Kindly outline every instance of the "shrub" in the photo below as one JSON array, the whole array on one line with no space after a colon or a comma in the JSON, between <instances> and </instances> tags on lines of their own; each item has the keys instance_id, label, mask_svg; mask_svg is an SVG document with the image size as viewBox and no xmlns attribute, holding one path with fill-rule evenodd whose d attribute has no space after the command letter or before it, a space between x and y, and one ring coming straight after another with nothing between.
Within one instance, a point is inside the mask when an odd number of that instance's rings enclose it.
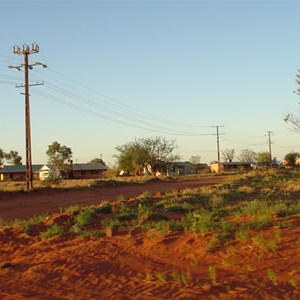
<instances>
[{"instance_id":1,"label":"shrub","mask_svg":"<svg viewBox=\"0 0 300 300\"><path fill-rule=\"evenodd\" d=\"M206 211L202 211L198 212L196 211L193 213L189 213L182 221L182 226L184 227L185 231L190 231L190 230L195 233L199 233L203 236L204 236L209 232L213 230L216 226L216 225L213 218L212 213Z\"/></svg>"},{"instance_id":2,"label":"shrub","mask_svg":"<svg viewBox=\"0 0 300 300\"><path fill-rule=\"evenodd\" d=\"M53 237L60 236L65 233L64 232L63 229L56 224L55 224L50 227L45 232L41 233L41 237L44 238L49 238Z\"/></svg>"},{"instance_id":3,"label":"shrub","mask_svg":"<svg viewBox=\"0 0 300 300\"><path fill-rule=\"evenodd\" d=\"M59 185L62 181L62 179L57 177L47 177L49 178L45 178L42 182L43 186L47 187L51 187Z\"/></svg>"},{"instance_id":4,"label":"shrub","mask_svg":"<svg viewBox=\"0 0 300 300\"><path fill-rule=\"evenodd\" d=\"M172 205L166 206L166 208L165 209L170 212L175 212L182 213L187 212L187 208L183 205L178 205L174 204Z\"/></svg>"},{"instance_id":5,"label":"shrub","mask_svg":"<svg viewBox=\"0 0 300 300\"><path fill-rule=\"evenodd\" d=\"M81 226L86 226L91 224L92 222L93 217L95 213L95 210L91 209L87 209L82 211L75 217L75 223L76 223Z\"/></svg>"},{"instance_id":6,"label":"shrub","mask_svg":"<svg viewBox=\"0 0 300 300\"><path fill-rule=\"evenodd\" d=\"M102 206L96 209L96 213L107 214L111 214L112 212L112 205L109 203L104 203Z\"/></svg>"},{"instance_id":7,"label":"shrub","mask_svg":"<svg viewBox=\"0 0 300 300\"><path fill-rule=\"evenodd\" d=\"M168 232L170 229L170 223L167 221L160 221L155 224L155 229L156 229L159 236L165 236Z\"/></svg>"},{"instance_id":8,"label":"shrub","mask_svg":"<svg viewBox=\"0 0 300 300\"><path fill-rule=\"evenodd\" d=\"M152 196L152 192L148 190L144 191L140 196L140 198L145 199L153 197Z\"/></svg>"},{"instance_id":9,"label":"shrub","mask_svg":"<svg viewBox=\"0 0 300 300\"><path fill-rule=\"evenodd\" d=\"M239 193L245 194L248 195L254 192L254 188L251 187L246 185L244 185L242 186L237 189Z\"/></svg>"},{"instance_id":10,"label":"shrub","mask_svg":"<svg viewBox=\"0 0 300 300\"><path fill-rule=\"evenodd\" d=\"M106 219L101 222L101 223L104 227L112 229L118 229L121 225L120 221L116 219Z\"/></svg>"},{"instance_id":11,"label":"shrub","mask_svg":"<svg viewBox=\"0 0 300 300\"><path fill-rule=\"evenodd\" d=\"M223 205L224 201L224 197L225 196L221 195L214 194L213 196L212 194L211 202L212 200L212 205L215 207L219 207Z\"/></svg>"},{"instance_id":12,"label":"shrub","mask_svg":"<svg viewBox=\"0 0 300 300\"><path fill-rule=\"evenodd\" d=\"M44 221L47 217L47 215L36 215L38 216L34 216L28 219L23 220L19 219L15 219L11 224L12 225L14 225L21 229L23 231L27 233L31 231L31 230L34 226L35 225L40 223Z\"/></svg>"},{"instance_id":13,"label":"shrub","mask_svg":"<svg viewBox=\"0 0 300 300\"><path fill-rule=\"evenodd\" d=\"M137 215L137 211L133 209L128 208L124 203L121 203L119 206L119 211L118 213L114 218L120 221L128 221L136 219Z\"/></svg>"}]
</instances>

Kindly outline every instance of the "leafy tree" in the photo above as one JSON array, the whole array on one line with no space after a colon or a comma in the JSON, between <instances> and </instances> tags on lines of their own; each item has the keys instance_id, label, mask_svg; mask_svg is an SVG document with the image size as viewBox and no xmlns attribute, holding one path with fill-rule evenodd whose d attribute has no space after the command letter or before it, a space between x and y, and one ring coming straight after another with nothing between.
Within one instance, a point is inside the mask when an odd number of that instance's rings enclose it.
<instances>
[{"instance_id":1,"label":"leafy tree","mask_svg":"<svg viewBox=\"0 0 300 300\"><path fill-rule=\"evenodd\" d=\"M136 139L121 146L115 148L119 153L115 156L117 159L119 169L136 174L141 174L146 169L149 173L153 172L155 168L160 167L162 163L166 163L177 160L181 157L173 153L177 147L174 140L168 140L162 137L152 137L146 138Z\"/></svg>"},{"instance_id":2,"label":"leafy tree","mask_svg":"<svg viewBox=\"0 0 300 300\"><path fill-rule=\"evenodd\" d=\"M222 159L225 161L232 162L235 154L235 149L225 149L222 153Z\"/></svg>"},{"instance_id":3,"label":"leafy tree","mask_svg":"<svg viewBox=\"0 0 300 300\"><path fill-rule=\"evenodd\" d=\"M268 166L270 165L270 153L266 151L261 152L257 153L257 162L259 165ZM272 158L272 163L275 163L276 162L276 158L274 158L276 157Z\"/></svg>"},{"instance_id":4,"label":"leafy tree","mask_svg":"<svg viewBox=\"0 0 300 300\"><path fill-rule=\"evenodd\" d=\"M149 164L152 168L152 169L156 166L160 167L162 163L167 163L180 159L180 155L172 153L174 152L174 151L177 147L175 140L169 140L164 137L152 137L150 138L140 139L142 145L144 146L149 156L149 161L146 163Z\"/></svg>"},{"instance_id":5,"label":"leafy tree","mask_svg":"<svg viewBox=\"0 0 300 300\"><path fill-rule=\"evenodd\" d=\"M197 155L195 156L191 156L190 161L189 159L190 163L197 165L195 164L200 164L201 156Z\"/></svg>"},{"instance_id":6,"label":"leafy tree","mask_svg":"<svg viewBox=\"0 0 300 300\"><path fill-rule=\"evenodd\" d=\"M17 151L15 151L11 150L11 151L7 153L0 149L0 165L3 165L5 161L6 160L8 164L19 165L23 164L22 163L22 157L19 155Z\"/></svg>"},{"instance_id":7,"label":"leafy tree","mask_svg":"<svg viewBox=\"0 0 300 300\"><path fill-rule=\"evenodd\" d=\"M253 150L249 149L243 149L242 151L241 149L239 156L236 158L241 162L252 162L256 161L257 157L256 151L255 153Z\"/></svg>"},{"instance_id":8,"label":"leafy tree","mask_svg":"<svg viewBox=\"0 0 300 300\"><path fill-rule=\"evenodd\" d=\"M150 159L148 154L146 150L140 142L136 140L128 143L124 145L116 147L116 150L119 151L119 155L115 155L118 161L118 165L119 169L136 174L137 175L141 173L146 165L147 161Z\"/></svg>"},{"instance_id":9,"label":"leafy tree","mask_svg":"<svg viewBox=\"0 0 300 300\"><path fill-rule=\"evenodd\" d=\"M60 175L60 171L62 170L67 173L69 172L71 167L70 163L72 156L72 150L66 146L62 145L56 141L50 145L48 146L48 150L46 152L47 155L49 159L48 158L48 163L54 166L56 170L58 176Z\"/></svg>"},{"instance_id":10,"label":"leafy tree","mask_svg":"<svg viewBox=\"0 0 300 300\"><path fill-rule=\"evenodd\" d=\"M106 165L104 161L100 158L95 158L91 160L90 163L103 163L101 164Z\"/></svg>"},{"instance_id":11,"label":"leafy tree","mask_svg":"<svg viewBox=\"0 0 300 300\"><path fill-rule=\"evenodd\" d=\"M0 147L0 166L4 164L5 153Z\"/></svg>"},{"instance_id":12,"label":"leafy tree","mask_svg":"<svg viewBox=\"0 0 300 300\"><path fill-rule=\"evenodd\" d=\"M287 163L287 166L293 167L296 166L296 162L297 158L299 158L300 157L300 153L296 152L290 152L285 155L284 159Z\"/></svg>"},{"instance_id":13,"label":"leafy tree","mask_svg":"<svg viewBox=\"0 0 300 300\"><path fill-rule=\"evenodd\" d=\"M19 155L17 151L15 151L11 150L10 152L5 154L5 158L9 164L17 165L21 165L22 163L22 157Z\"/></svg>"}]
</instances>

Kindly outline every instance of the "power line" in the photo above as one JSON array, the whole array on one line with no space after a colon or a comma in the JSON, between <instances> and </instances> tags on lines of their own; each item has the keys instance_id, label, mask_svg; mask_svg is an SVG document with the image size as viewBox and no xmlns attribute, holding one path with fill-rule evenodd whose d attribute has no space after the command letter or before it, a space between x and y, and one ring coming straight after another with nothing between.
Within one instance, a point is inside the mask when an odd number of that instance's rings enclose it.
<instances>
[{"instance_id":1,"label":"power line","mask_svg":"<svg viewBox=\"0 0 300 300\"><path fill-rule=\"evenodd\" d=\"M35 90L36 91L32 91L33 94L37 94L43 97L54 101L58 103L60 103L66 106L83 112L104 119L118 123L124 125L153 132L153 131L164 134L168 134L182 136L187 136L212 135L210 134L193 134L185 132L171 131L169 130L171 129L162 130L164 129L158 129L151 127L146 127L141 125L140 126L141 122L137 125L129 122L130 121L125 121L121 120L111 117L105 115L94 111L94 110L89 109L73 103L74 102L69 102L61 99L52 95L47 94L47 93Z\"/></svg>"},{"instance_id":2,"label":"power line","mask_svg":"<svg viewBox=\"0 0 300 300\"><path fill-rule=\"evenodd\" d=\"M138 109L125 104L118 100L114 98L94 90L58 72L53 70L54 69L49 68L49 70L53 72L75 84L76 84L76 87L71 86L65 83L66 82L63 83L64 87L67 86L71 87L72 89L84 94L85 96L87 95L99 101L99 98L95 98L94 96L89 95L81 90L78 89L78 85L89 91L101 97L109 100L111 102L107 102L104 104L115 109L120 110L124 113L124 109L128 114L135 115L135 117L137 113L142 116L161 122L163 122L174 125L183 127L189 127L202 128L200 127L206 128L211 126L193 125L185 124L171 120L165 119ZM48 75L45 75L48 77L57 82L61 82L58 80ZM102 98L102 102L105 101ZM118 105L119 107L115 106Z\"/></svg>"},{"instance_id":3,"label":"power line","mask_svg":"<svg viewBox=\"0 0 300 300\"><path fill-rule=\"evenodd\" d=\"M92 101L92 103L89 99L81 97L77 95L69 92L65 90L48 83L47 84L47 88L48 88L57 92L59 92L70 98L80 102L91 107L105 111L119 118L124 119L127 121L134 122L148 126L152 128L157 128L160 130L167 131L171 133L172 134L176 134L190 136L198 136L199 134L194 132L190 132L179 130L171 129L156 123L151 123L145 119L139 118L139 116L135 114L133 116L129 116L125 113L124 112L115 110L106 106L101 105L97 102Z\"/></svg>"},{"instance_id":4,"label":"power line","mask_svg":"<svg viewBox=\"0 0 300 300\"><path fill-rule=\"evenodd\" d=\"M142 114L132 110L127 110L121 109L117 107L111 103L99 103L99 99L84 92L75 88L74 89L85 95L83 96L79 95L73 92L66 89L65 86L70 86L64 83L64 88L58 86L51 83L47 82L46 88L50 89L55 92L63 95L73 100L75 100L81 103L81 105L74 106L73 103L68 102L66 103L62 99L46 93L39 93L44 97L57 102L76 109L83 110L87 113L91 113L89 108L82 107L82 104L87 105L93 108L95 108L113 115L113 117L108 117L102 114L95 114L94 110L92 114L109 120L116 121L119 123L125 124L130 126L134 123L139 124L132 127L145 129L145 127L150 127L146 130L155 131L159 131L165 133L176 135L185 136L191 136L212 135L206 133L200 134L202 133L191 132L173 129L173 128L162 126L157 121L158 117L149 116L145 114L148 118L144 118L143 114ZM55 81L59 82L58 80L54 79L50 76L45 75ZM118 117L117 121L115 117ZM153 124L153 119L155 121Z\"/></svg>"}]
</instances>

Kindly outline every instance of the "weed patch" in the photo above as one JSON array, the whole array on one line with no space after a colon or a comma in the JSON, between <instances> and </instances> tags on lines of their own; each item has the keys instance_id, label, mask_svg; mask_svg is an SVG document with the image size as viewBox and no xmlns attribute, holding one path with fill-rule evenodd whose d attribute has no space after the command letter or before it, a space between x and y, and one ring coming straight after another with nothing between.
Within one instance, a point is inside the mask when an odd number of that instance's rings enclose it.
<instances>
[{"instance_id":1,"label":"weed patch","mask_svg":"<svg viewBox=\"0 0 300 300\"><path fill-rule=\"evenodd\" d=\"M49 238L56 237L60 236L64 234L64 230L56 224L54 224L54 225L50 227L44 232L39 235L43 238Z\"/></svg>"}]
</instances>

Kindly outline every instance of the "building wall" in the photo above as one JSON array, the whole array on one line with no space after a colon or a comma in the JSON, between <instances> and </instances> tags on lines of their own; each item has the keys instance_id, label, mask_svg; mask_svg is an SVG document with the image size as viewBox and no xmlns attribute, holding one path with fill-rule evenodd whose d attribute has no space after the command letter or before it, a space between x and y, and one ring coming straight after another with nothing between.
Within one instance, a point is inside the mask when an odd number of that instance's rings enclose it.
<instances>
[{"instance_id":1,"label":"building wall","mask_svg":"<svg viewBox=\"0 0 300 300\"><path fill-rule=\"evenodd\" d=\"M1 181L21 181L25 180L25 173L3 173L5 174L1 174Z\"/></svg>"},{"instance_id":2,"label":"building wall","mask_svg":"<svg viewBox=\"0 0 300 300\"><path fill-rule=\"evenodd\" d=\"M215 164L211 164L210 167L212 173L217 173L225 171L231 171L243 169L251 169L251 167L250 163L229 163L231 164L223 163L213 163Z\"/></svg>"},{"instance_id":3,"label":"building wall","mask_svg":"<svg viewBox=\"0 0 300 300\"><path fill-rule=\"evenodd\" d=\"M105 170L89 170L85 171L73 171L73 175L72 178L75 179L88 179L99 178L103 177L103 174Z\"/></svg>"},{"instance_id":4,"label":"building wall","mask_svg":"<svg viewBox=\"0 0 300 300\"><path fill-rule=\"evenodd\" d=\"M211 164L210 167L212 173L216 173L220 172L220 164L218 163L213 163L215 164Z\"/></svg>"}]
</instances>

